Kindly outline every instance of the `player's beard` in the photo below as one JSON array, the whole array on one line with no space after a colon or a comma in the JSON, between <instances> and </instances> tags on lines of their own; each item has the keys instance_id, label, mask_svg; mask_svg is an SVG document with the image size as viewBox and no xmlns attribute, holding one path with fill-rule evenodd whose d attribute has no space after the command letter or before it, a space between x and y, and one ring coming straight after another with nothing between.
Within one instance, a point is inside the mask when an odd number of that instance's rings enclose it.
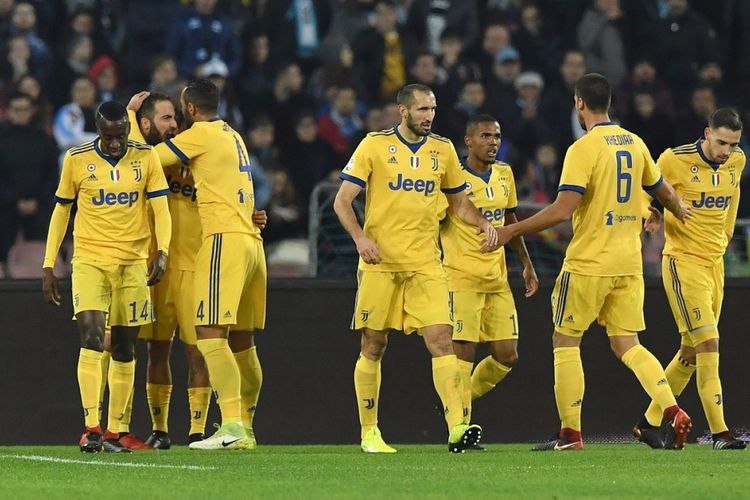
<instances>
[{"instance_id":1,"label":"player's beard","mask_svg":"<svg viewBox=\"0 0 750 500\"><path fill-rule=\"evenodd\" d=\"M579 123L583 130L587 131L587 129L586 124L580 111L581 110L576 110Z\"/></svg>"},{"instance_id":2,"label":"player's beard","mask_svg":"<svg viewBox=\"0 0 750 500\"><path fill-rule=\"evenodd\" d=\"M158 144L164 140L161 135L152 121L150 128L148 132L144 138L149 145L154 146Z\"/></svg>"},{"instance_id":3,"label":"player's beard","mask_svg":"<svg viewBox=\"0 0 750 500\"><path fill-rule=\"evenodd\" d=\"M431 124L426 130L418 123L413 119L411 114L407 113L406 122L406 126L411 132L420 137L428 136L431 131Z\"/></svg>"}]
</instances>

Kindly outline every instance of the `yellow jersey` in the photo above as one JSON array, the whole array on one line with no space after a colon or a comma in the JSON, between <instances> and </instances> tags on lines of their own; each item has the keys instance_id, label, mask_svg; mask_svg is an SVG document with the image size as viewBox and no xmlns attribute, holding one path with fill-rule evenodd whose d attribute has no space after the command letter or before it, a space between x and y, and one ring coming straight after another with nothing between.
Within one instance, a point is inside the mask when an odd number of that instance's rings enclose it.
<instances>
[{"instance_id":1,"label":"yellow jersey","mask_svg":"<svg viewBox=\"0 0 750 500\"><path fill-rule=\"evenodd\" d=\"M151 236L147 206L147 199L167 195L168 189L158 156L151 146L142 143L129 140L125 155L118 160L106 155L100 150L98 138L93 141L71 149L65 154L60 181L55 196L56 202L63 204L76 202L77 208L74 226L74 256L114 263L127 264L147 258Z\"/></svg>"},{"instance_id":2,"label":"yellow jersey","mask_svg":"<svg viewBox=\"0 0 750 500\"><path fill-rule=\"evenodd\" d=\"M260 230L251 222L254 205L254 196L249 157L242 137L225 122L217 118L210 121L195 122L190 128L155 147L163 165L167 167L188 165L195 181L192 190L181 183L180 196L184 196L183 201L197 202L201 225L187 230L202 233L202 238L221 233L245 233L260 239ZM180 183L183 177L173 176L172 183ZM180 220L174 224L181 226L177 232L186 228ZM201 192L194 201L195 191Z\"/></svg>"},{"instance_id":3,"label":"yellow jersey","mask_svg":"<svg viewBox=\"0 0 750 500\"><path fill-rule=\"evenodd\" d=\"M671 183L679 195L683 196L692 209L692 217L684 225L669 212L665 210L665 230L666 242L663 254L710 266L719 262L722 258L734 230L740 195L740 182L746 162L745 152L738 148L731 154L727 162L720 164L710 161L703 153L699 142L668 149L662 153L657 162L665 179Z\"/></svg>"},{"instance_id":4,"label":"yellow jersey","mask_svg":"<svg viewBox=\"0 0 750 500\"><path fill-rule=\"evenodd\" d=\"M379 246L382 262L376 265L367 264L360 258L359 269L373 271L393 272L400 271L417 271L440 266L440 257L437 240L439 228L438 213L438 192L456 193L463 191L465 183L462 176L456 152L450 140L433 134L423 137L417 144L406 141L395 127L384 131L370 133L361 142L340 175L342 180L355 183L366 190L364 233Z\"/></svg>"},{"instance_id":5,"label":"yellow jersey","mask_svg":"<svg viewBox=\"0 0 750 500\"><path fill-rule=\"evenodd\" d=\"M559 191L571 190L584 195L572 215L573 237L567 249L563 267L564 271L591 276L621 276L642 274L642 263L640 234L642 227L642 203L641 188L652 191L662 183L661 175L642 139L611 121L596 125L584 136L573 143L567 150L560 179Z\"/></svg>"},{"instance_id":6,"label":"yellow jersey","mask_svg":"<svg viewBox=\"0 0 750 500\"><path fill-rule=\"evenodd\" d=\"M200 218L198 213L196 191L192 174L186 164L164 166L164 172L169 191L167 199L172 222L172 233L170 246L169 263L170 268L193 272L195 268L195 259L201 244ZM128 114L131 124L130 139L145 143L145 139L140 131L135 112L128 110ZM154 238L151 247L151 253L155 252L156 243ZM153 234L153 219L149 217L152 232Z\"/></svg>"},{"instance_id":7,"label":"yellow jersey","mask_svg":"<svg viewBox=\"0 0 750 500\"><path fill-rule=\"evenodd\" d=\"M450 291L467 291L485 293L494 293L509 289L504 247L490 253L481 253L479 249L484 236L476 233L476 228L464 222L449 208L445 196L441 196L441 213L446 212L446 216L441 225L440 234L443 253L443 263L448 276ZM495 162L485 174L475 171L462 159L462 172L466 185L465 189L470 201L477 207L484 217L496 227L504 226L505 222L505 214L514 211L517 206L517 198L513 174L510 165L502 162Z\"/></svg>"}]
</instances>

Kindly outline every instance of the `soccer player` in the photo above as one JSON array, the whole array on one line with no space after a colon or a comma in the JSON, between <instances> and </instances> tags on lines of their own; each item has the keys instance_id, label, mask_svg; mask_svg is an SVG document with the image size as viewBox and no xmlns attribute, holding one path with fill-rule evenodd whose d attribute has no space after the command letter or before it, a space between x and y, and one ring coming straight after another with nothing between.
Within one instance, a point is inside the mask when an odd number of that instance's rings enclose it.
<instances>
[{"instance_id":1,"label":"soccer player","mask_svg":"<svg viewBox=\"0 0 750 500\"><path fill-rule=\"evenodd\" d=\"M449 451L460 452L479 443L482 428L469 423L464 415L463 388L456 356L453 351L446 276L441 264L438 246L438 188L446 194L451 209L464 221L485 235L480 249L489 252L497 249L495 229L469 201L455 150L450 140L430 133L436 109L435 95L429 87L412 83L401 89L397 99L401 116L400 124L391 129L368 134L359 145L340 175L343 181L333 205L342 225L352 237L359 253L358 290L352 327L361 331L361 352L355 366L354 379L361 426L361 450L370 453L392 453L397 451L385 443L377 426L381 363L390 330L400 330L408 334L416 331L421 334L432 357L433 378L436 390L442 401L449 432ZM365 226L361 227L352 208L352 201L366 188Z\"/></svg>"},{"instance_id":2,"label":"soccer player","mask_svg":"<svg viewBox=\"0 0 750 500\"><path fill-rule=\"evenodd\" d=\"M458 360L464 387L464 404L470 420L472 400L485 395L506 376L517 362L518 318L508 281L504 249L489 253L479 252L480 241L475 229L460 219L452 210L448 210L440 231L444 265L448 278L454 347ZM477 115L468 121L464 140L468 150L468 156L460 160L468 198L476 206L486 219L497 227L517 221L515 211L517 204L515 183L510 165L496 160L501 140L501 129L496 119L489 115ZM522 262L526 298L534 295L538 288L538 280L522 237L515 237L509 243ZM473 373L476 348L478 342L487 342L491 353L479 363Z\"/></svg>"},{"instance_id":3,"label":"soccer player","mask_svg":"<svg viewBox=\"0 0 750 500\"><path fill-rule=\"evenodd\" d=\"M202 243L195 259L192 318L196 327L197 347L205 359L212 387L216 392L222 416L222 426L212 437L189 444L191 449L213 450L222 449L253 449L256 445L251 427L262 379L262 373L254 341L254 329L263 329L265 322L266 279L265 257L259 227L253 223L254 194L247 151L241 136L218 117L219 91L213 83L205 79L196 79L189 82L182 92L181 103L188 129L155 148L165 166L188 164L193 175L202 230Z\"/></svg>"},{"instance_id":4,"label":"soccer player","mask_svg":"<svg viewBox=\"0 0 750 500\"><path fill-rule=\"evenodd\" d=\"M694 143L667 149L657 161L663 175L692 206L693 217L690 224L681 224L672 214L665 214L666 244L663 253L662 268L664 286L681 339L679 349L665 370L667 379L675 396L680 396L695 371L697 375L697 388L712 435L714 450L745 449L746 443L731 435L724 420L724 401L719 373L719 333L717 328L723 297L724 271L723 257L734 230L740 194L740 182L746 162L745 153L738 147L743 127L739 115L729 107L715 110L709 118L704 137ZM644 416L634 429L635 437L655 448L663 448L663 437L660 432L662 407L653 400Z\"/></svg>"},{"instance_id":5,"label":"soccer player","mask_svg":"<svg viewBox=\"0 0 750 500\"><path fill-rule=\"evenodd\" d=\"M85 431L80 440L81 452L130 452L119 441L119 426L134 383L134 349L140 325L150 323L152 313L148 286L157 283L165 273L171 233L171 221L165 196L168 190L159 159L151 146L127 140L130 127L125 107L111 100L100 105L96 112L97 138L93 141L71 149L65 155L60 182L55 196L56 204L51 218L43 269L43 289L46 301L59 305L61 299L57 280L53 272L53 265L66 231L72 203L76 203L72 284L73 305L81 339L78 367L78 377L85 420ZM112 330L111 338L112 358L109 374L110 395L107 432L103 432L99 422L98 409L104 327L107 313ZM147 200L153 210L158 252L147 270L146 262L150 235L147 211Z\"/></svg>"},{"instance_id":6,"label":"soccer player","mask_svg":"<svg viewBox=\"0 0 750 500\"><path fill-rule=\"evenodd\" d=\"M572 217L574 234L552 294L555 395L561 422L559 437L536 447L535 450L582 450L581 411L584 393L584 378L580 355L580 342L583 334L595 318L606 329L613 352L634 373L645 390L661 407L668 448L682 448L691 426L691 419L677 404L665 378L664 371L656 358L639 343L637 333L645 329L643 314L644 291L640 237L642 200L639 194L642 187L650 192L682 223L690 215L690 208L682 202L670 184L663 180L644 143L639 137L610 121L608 114L611 97L610 85L602 75L592 73L582 76L575 85L575 104L581 124L589 132L569 147L565 157L557 198L553 203L528 219L498 229L501 244L517 236L546 229Z\"/></svg>"}]
</instances>

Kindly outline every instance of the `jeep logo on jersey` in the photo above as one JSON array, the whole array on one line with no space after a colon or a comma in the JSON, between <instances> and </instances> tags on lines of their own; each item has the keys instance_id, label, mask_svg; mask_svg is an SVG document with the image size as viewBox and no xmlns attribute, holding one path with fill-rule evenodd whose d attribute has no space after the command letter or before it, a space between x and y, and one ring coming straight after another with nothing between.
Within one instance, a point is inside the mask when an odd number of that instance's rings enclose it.
<instances>
[{"instance_id":1,"label":"jeep logo on jersey","mask_svg":"<svg viewBox=\"0 0 750 500\"><path fill-rule=\"evenodd\" d=\"M402 190L407 192L412 191L420 193L424 193L425 196L428 196L435 191L436 186L435 181L420 179L415 180L408 178L404 178L403 174L399 174L396 180L396 183L391 182L387 183L389 188L394 191Z\"/></svg>"},{"instance_id":2,"label":"jeep logo on jersey","mask_svg":"<svg viewBox=\"0 0 750 500\"><path fill-rule=\"evenodd\" d=\"M705 192L702 192L700 200L697 201L693 200L692 203L693 207L698 208L703 208L703 207L711 209L711 208L726 209L730 204L732 196L707 196Z\"/></svg>"},{"instance_id":3,"label":"jeep logo on jersey","mask_svg":"<svg viewBox=\"0 0 750 500\"><path fill-rule=\"evenodd\" d=\"M176 194L180 194L185 197L190 199L190 201L196 201L197 197L197 190L190 184L186 183L184 184L176 180L173 180L171 174L166 176L166 180L169 187L170 192Z\"/></svg>"},{"instance_id":4,"label":"jeep logo on jersey","mask_svg":"<svg viewBox=\"0 0 750 500\"><path fill-rule=\"evenodd\" d=\"M96 206L109 205L107 206L122 205L132 206L139 200L139 191L112 193L106 193L104 189L100 189L97 197L92 197L92 203Z\"/></svg>"},{"instance_id":5,"label":"jeep logo on jersey","mask_svg":"<svg viewBox=\"0 0 750 500\"><path fill-rule=\"evenodd\" d=\"M488 221L493 222L493 221L498 222L502 221L504 217L504 209L499 208L494 210L486 210L482 211L482 214Z\"/></svg>"}]
</instances>

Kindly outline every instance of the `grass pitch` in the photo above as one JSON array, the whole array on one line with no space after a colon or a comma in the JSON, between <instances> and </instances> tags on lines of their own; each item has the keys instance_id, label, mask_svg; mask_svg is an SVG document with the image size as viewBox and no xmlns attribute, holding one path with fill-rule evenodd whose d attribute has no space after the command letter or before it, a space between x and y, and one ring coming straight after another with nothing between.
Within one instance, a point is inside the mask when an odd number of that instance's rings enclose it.
<instances>
[{"instance_id":1,"label":"grass pitch","mask_svg":"<svg viewBox=\"0 0 750 500\"><path fill-rule=\"evenodd\" d=\"M584 452L530 452L530 445L489 445L486 452L470 452L460 455L449 454L444 446L402 445L396 455L365 455L355 446L262 446L254 452L229 451L201 452L178 446L169 451L139 452L128 455L101 454L87 455L79 453L76 447L0 447L0 498L169 498L173 499L248 498L525 498L747 498L750 494L750 453L743 451L713 451L709 445L690 445L682 452L651 450L642 445L587 445Z\"/></svg>"}]
</instances>

